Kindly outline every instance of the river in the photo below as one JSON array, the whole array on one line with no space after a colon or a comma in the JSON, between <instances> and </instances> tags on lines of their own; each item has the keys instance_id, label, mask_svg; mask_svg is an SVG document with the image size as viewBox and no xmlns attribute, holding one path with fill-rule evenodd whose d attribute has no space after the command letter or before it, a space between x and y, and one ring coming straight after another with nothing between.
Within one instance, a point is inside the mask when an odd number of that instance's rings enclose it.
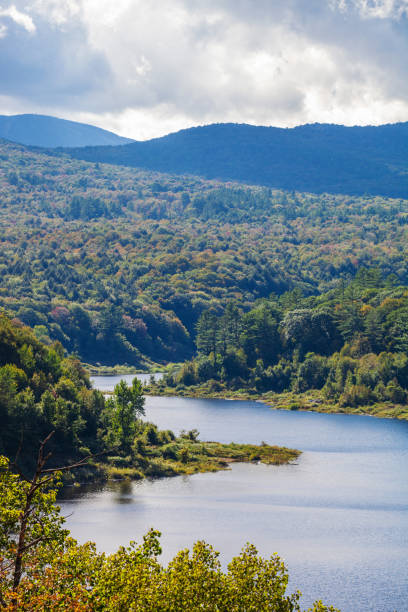
<instances>
[{"instance_id":1,"label":"river","mask_svg":"<svg viewBox=\"0 0 408 612\"><path fill-rule=\"evenodd\" d=\"M291 589L299 588L303 594L302 604L306 607L317 597L337 606L344 612L408 612L408 423L362 416L330 415L315 413L274 411L259 402L146 397L146 418L156 423L162 428L175 430L198 428L201 439L257 443L264 442L298 448L304 452L296 464L281 467L235 463L229 471L131 483L117 483L78 492L71 500L62 502L63 513L70 514L67 522L72 534L81 541L94 540L100 550L111 551L133 539L140 541L143 534L152 526L162 531L163 561L167 561L181 548L190 547L195 540L204 539L219 550L224 564L248 541L255 544L263 556L277 551L289 567Z\"/></svg>"}]
</instances>

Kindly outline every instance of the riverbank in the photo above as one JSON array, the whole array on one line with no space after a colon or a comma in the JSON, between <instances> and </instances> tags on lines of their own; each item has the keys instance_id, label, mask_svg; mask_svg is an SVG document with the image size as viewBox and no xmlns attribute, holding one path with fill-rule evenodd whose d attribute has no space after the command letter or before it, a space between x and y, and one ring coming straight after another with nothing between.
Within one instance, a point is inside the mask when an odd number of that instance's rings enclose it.
<instances>
[{"instance_id":1,"label":"riverbank","mask_svg":"<svg viewBox=\"0 0 408 612\"><path fill-rule=\"evenodd\" d=\"M102 365L97 365L82 363L83 366L89 374L91 376L109 376L147 374L162 373L166 368L162 365L151 362L147 365L145 369L137 368L133 366L121 365L110 366Z\"/></svg>"},{"instance_id":2,"label":"riverbank","mask_svg":"<svg viewBox=\"0 0 408 612\"><path fill-rule=\"evenodd\" d=\"M247 400L264 402L273 409L297 411L295 410L328 413L367 415L379 418L390 418L408 421L408 406L387 401L361 406L342 406L335 402L326 399L321 391L315 390L299 393L290 392L278 393L272 392L260 393L253 389L245 389L233 390L229 389L217 381L213 381L200 385L188 386L178 385L174 387L165 386L162 382L146 386L145 395L169 396L210 399Z\"/></svg>"}]
</instances>

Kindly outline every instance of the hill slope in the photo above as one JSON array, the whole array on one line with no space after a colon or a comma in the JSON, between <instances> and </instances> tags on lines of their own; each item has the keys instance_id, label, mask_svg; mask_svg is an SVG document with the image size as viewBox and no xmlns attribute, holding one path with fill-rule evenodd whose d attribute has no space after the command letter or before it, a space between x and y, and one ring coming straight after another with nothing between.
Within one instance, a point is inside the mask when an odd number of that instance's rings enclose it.
<instances>
[{"instance_id":1,"label":"hill slope","mask_svg":"<svg viewBox=\"0 0 408 612\"><path fill-rule=\"evenodd\" d=\"M315 195L169 175L122 167L89 163L62 156L50 156L20 145L0 141L0 306L30 326L41 340L55 339L90 363L147 365L148 361L179 361L193 355L196 324L201 313L209 308L220 314L231 301L247 311L260 299L298 287L307 296L336 286L342 278L353 277L360 267L378 266L385 277L394 272L401 284L408 284L408 201L374 197Z\"/></svg>"},{"instance_id":2,"label":"hill slope","mask_svg":"<svg viewBox=\"0 0 408 612\"><path fill-rule=\"evenodd\" d=\"M45 147L80 147L92 145L118 145L131 142L131 139L121 137L113 133L94 126L43 115L26 114L10 116L0 116L0 137L21 144Z\"/></svg>"},{"instance_id":3,"label":"hill slope","mask_svg":"<svg viewBox=\"0 0 408 612\"><path fill-rule=\"evenodd\" d=\"M321 193L325 192L361 195L366 193L397 197L408 197L408 122L374 127L350 127L322 124L305 125L291 129L232 124L217 124L183 130L163 137L144 142L136 142L119 147L85 148L70 151L70 155L80 159L125 165L178 174L191 174L212 179L231 180L283 189Z\"/></svg>"}]
</instances>

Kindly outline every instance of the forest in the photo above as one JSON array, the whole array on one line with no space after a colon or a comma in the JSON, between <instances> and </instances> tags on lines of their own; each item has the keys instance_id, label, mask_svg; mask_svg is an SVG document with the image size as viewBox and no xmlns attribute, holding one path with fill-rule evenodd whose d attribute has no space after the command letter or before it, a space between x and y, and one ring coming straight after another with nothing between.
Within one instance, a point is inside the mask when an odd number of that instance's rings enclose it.
<instances>
[{"instance_id":1,"label":"forest","mask_svg":"<svg viewBox=\"0 0 408 612\"><path fill-rule=\"evenodd\" d=\"M255 394L268 399L290 392L286 398L289 409L318 408L321 403L338 411L356 409L376 413L381 409L389 410L383 416L408 418L406 407L408 396L408 287L397 285L395 275L384 279L379 269L365 269L361 268L351 282L316 296L305 297L299 289L259 300L253 308L245 312L236 304L229 303L223 312L207 309L198 320L196 342L198 355L179 369L168 373L163 381L153 385L153 392L191 394L214 396L233 391L239 394Z\"/></svg>"},{"instance_id":2,"label":"forest","mask_svg":"<svg viewBox=\"0 0 408 612\"><path fill-rule=\"evenodd\" d=\"M3 140L0 144L0 306L13 317L32 327L37 338L46 343L59 342L68 354L75 354L82 362L105 365L126 364L146 369L154 364L186 361L194 356L197 323L204 312L212 311L221 316L228 304L236 304L244 314L257 307L258 301L298 290L304 299L315 299L323 292L335 290L354 278L360 268L378 268L384 280L394 274L394 285L408 284L406 248L408 201L377 196L364 197L279 191L265 187L255 187L161 174L137 169L89 163L62 156L50 156Z\"/></svg>"}]
</instances>

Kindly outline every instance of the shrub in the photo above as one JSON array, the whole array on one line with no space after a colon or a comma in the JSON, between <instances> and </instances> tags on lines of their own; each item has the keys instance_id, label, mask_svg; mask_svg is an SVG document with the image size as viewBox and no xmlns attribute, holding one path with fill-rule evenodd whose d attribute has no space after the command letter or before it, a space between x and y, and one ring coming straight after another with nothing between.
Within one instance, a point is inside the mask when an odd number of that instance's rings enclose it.
<instances>
[{"instance_id":1,"label":"shrub","mask_svg":"<svg viewBox=\"0 0 408 612\"><path fill-rule=\"evenodd\" d=\"M401 387L395 379L394 379L388 383L385 389L385 397L392 402L397 403L404 403L407 398L407 394Z\"/></svg>"},{"instance_id":2,"label":"shrub","mask_svg":"<svg viewBox=\"0 0 408 612\"><path fill-rule=\"evenodd\" d=\"M145 435L147 443L153 445L157 445L159 444L159 440L157 428L153 425L149 425L146 430Z\"/></svg>"},{"instance_id":3,"label":"shrub","mask_svg":"<svg viewBox=\"0 0 408 612\"><path fill-rule=\"evenodd\" d=\"M177 450L177 446L173 445L174 444L170 444L164 447L163 446L162 454L165 459L177 460L178 459Z\"/></svg>"},{"instance_id":4,"label":"shrub","mask_svg":"<svg viewBox=\"0 0 408 612\"><path fill-rule=\"evenodd\" d=\"M190 459L189 453L187 448L182 448L180 454L180 461L184 464L188 463Z\"/></svg>"},{"instance_id":5,"label":"shrub","mask_svg":"<svg viewBox=\"0 0 408 612\"><path fill-rule=\"evenodd\" d=\"M357 407L362 405L366 405L372 403L373 399L373 394L371 390L364 385L351 385L342 393L339 399L339 405L343 407L349 406L352 407Z\"/></svg>"}]
</instances>

